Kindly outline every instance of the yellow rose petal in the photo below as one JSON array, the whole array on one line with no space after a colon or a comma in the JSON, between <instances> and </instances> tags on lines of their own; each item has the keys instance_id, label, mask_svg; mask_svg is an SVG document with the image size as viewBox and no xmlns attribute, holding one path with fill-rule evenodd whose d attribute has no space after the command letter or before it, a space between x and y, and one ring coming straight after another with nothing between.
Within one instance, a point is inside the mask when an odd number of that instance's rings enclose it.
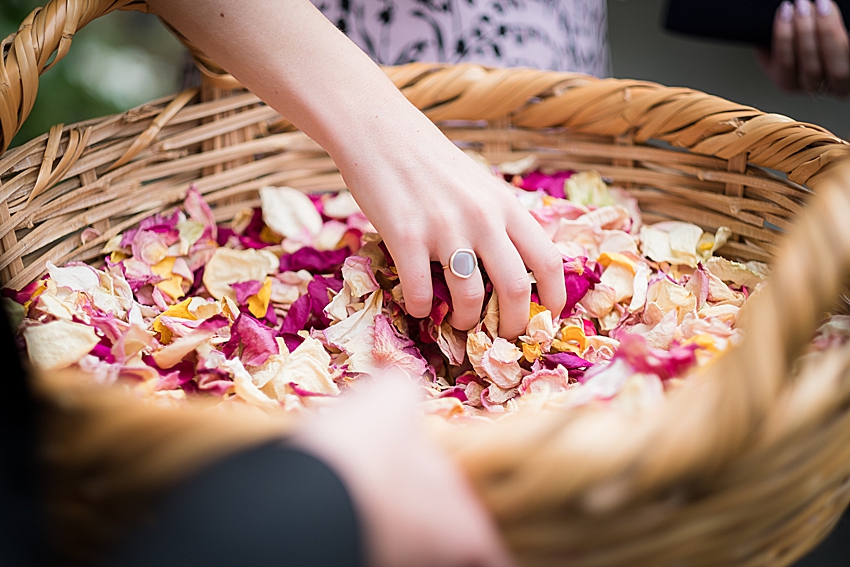
<instances>
[{"instance_id":1,"label":"yellow rose petal","mask_svg":"<svg viewBox=\"0 0 850 567\"><path fill-rule=\"evenodd\" d=\"M249 311L255 317L259 319L264 317L268 309L272 288L272 281L270 277L266 277L262 286L258 293L249 297L247 302Z\"/></svg>"},{"instance_id":2,"label":"yellow rose petal","mask_svg":"<svg viewBox=\"0 0 850 567\"><path fill-rule=\"evenodd\" d=\"M604 252L598 257L597 262L606 268L612 264L616 264L624 267L630 270L632 275L634 276L637 267L635 262L628 257L620 253L610 252Z\"/></svg>"},{"instance_id":3,"label":"yellow rose petal","mask_svg":"<svg viewBox=\"0 0 850 567\"><path fill-rule=\"evenodd\" d=\"M167 257L156 264L151 266L151 271L156 275L165 278L169 278L172 276L172 272L176 259L177 258L171 257Z\"/></svg>"},{"instance_id":4,"label":"yellow rose petal","mask_svg":"<svg viewBox=\"0 0 850 567\"><path fill-rule=\"evenodd\" d=\"M264 226L261 230L259 237L262 242L269 244L278 244L283 241L283 237L272 230L268 226Z\"/></svg>"},{"instance_id":5,"label":"yellow rose petal","mask_svg":"<svg viewBox=\"0 0 850 567\"><path fill-rule=\"evenodd\" d=\"M530 344L522 343L522 349L523 355L526 361L532 363L540 358L542 354L541 348L539 343Z\"/></svg>"},{"instance_id":6,"label":"yellow rose petal","mask_svg":"<svg viewBox=\"0 0 850 567\"><path fill-rule=\"evenodd\" d=\"M529 319L531 319L535 316L547 310L545 307L533 302L530 303Z\"/></svg>"},{"instance_id":7,"label":"yellow rose petal","mask_svg":"<svg viewBox=\"0 0 850 567\"><path fill-rule=\"evenodd\" d=\"M587 338L584 331L581 327L574 325L565 326L561 331L561 341L568 343L575 342L582 353L587 347Z\"/></svg>"},{"instance_id":8,"label":"yellow rose petal","mask_svg":"<svg viewBox=\"0 0 850 567\"><path fill-rule=\"evenodd\" d=\"M155 284L155 287L173 299L177 300L184 296L184 292L182 288L183 278L178 275L172 275L170 278Z\"/></svg>"}]
</instances>

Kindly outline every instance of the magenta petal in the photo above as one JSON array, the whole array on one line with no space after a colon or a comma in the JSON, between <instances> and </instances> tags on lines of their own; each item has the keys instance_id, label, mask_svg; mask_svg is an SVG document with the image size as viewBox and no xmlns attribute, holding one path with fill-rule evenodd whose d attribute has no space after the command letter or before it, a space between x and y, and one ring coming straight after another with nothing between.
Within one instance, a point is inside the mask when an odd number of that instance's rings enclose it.
<instances>
[{"instance_id":1,"label":"magenta petal","mask_svg":"<svg viewBox=\"0 0 850 567\"><path fill-rule=\"evenodd\" d=\"M104 316L95 316L91 317L92 326L102 331L110 341L114 343L119 341L122 337L124 332L117 322L118 321L112 313L108 313ZM122 322L120 324L126 328L127 324Z\"/></svg>"},{"instance_id":2,"label":"magenta petal","mask_svg":"<svg viewBox=\"0 0 850 567\"><path fill-rule=\"evenodd\" d=\"M263 321L267 326L274 327L277 325L278 321L277 313L275 312L273 304L270 302L267 309L265 316L263 317Z\"/></svg>"},{"instance_id":3,"label":"magenta petal","mask_svg":"<svg viewBox=\"0 0 850 567\"><path fill-rule=\"evenodd\" d=\"M259 366L266 362L269 356L280 353L275 337L275 332L244 312L239 315L231 330L231 338L222 349L226 356L230 356L235 352L238 344L242 345L241 361L246 365Z\"/></svg>"},{"instance_id":4,"label":"magenta petal","mask_svg":"<svg viewBox=\"0 0 850 567\"><path fill-rule=\"evenodd\" d=\"M124 232L121 240L119 246L126 249L131 247L134 239L139 230L138 228L133 228Z\"/></svg>"},{"instance_id":5,"label":"magenta petal","mask_svg":"<svg viewBox=\"0 0 850 567\"><path fill-rule=\"evenodd\" d=\"M303 269L315 274L326 273L333 273L340 269L345 260L350 254L350 250L346 247L334 250L326 251L320 251L310 247L303 247L294 253L281 256L280 261L280 271L297 271Z\"/></svg>"},{"instance_id":6,"label":"magenta petal","mask_svg":"<svg viewBox=\"0 0 850 567\"><path fill-rule=\"evenodd\" d=\"M284 341L287 347L290 352L294 351L298 346L304 342L304 338L299 335L291 333L281 333L280 336Z\"/></svg>"},{"instance_id":7,"label":"magenta petal","mask_svg":"<svg viewBox=\"0 0 850 567\"><path fill-rule=\"evenodd\" d=\"M298 298L290 307L289 311L283 321L279 332L281 335L290 334L297 335L297 332L304 329L311 314L311 299L309 295L305 294Z\"/></svg>"},{"instance_id":8,"label":"magenta petal","mask_svg":"<svg viewBox=\"0 0 850 567\"><path fill-rule=\"evenodd\" d=\"M179 212L175 209L171 215L163 215L159 213L144 219L140 222L138 228L141 230L151 230L156 228L157 231L176 230L180 217Z\"/></svg>"},{"instance_id":9,"label":"magenta petal","mask_svg":"<svg viewBox=\"0 0 850 567\"><path fill-rule=\"evenodd\" d=\"M329 394L313 392L306 390L300 387L294 382L290 382L289 385L296 394L303 397L328 397L331 395Z\"/></svg>"},{"instance_id":10,"label":"magenta petal","mask_svg":"<svg viewBox=\"0 0 850 567\"><path fill-rule=\"evenodd\" d=\"M315 193L309 193L308 196L316 209L326 221L328 217L324 216L324 199L327 194Z\"/></svg>"},{"instance_id":11,"label":"magenta petal","mask_svg":"<svg viewBox=\"0 0 850 567\"><path fill-rule=\"evenodd\" d=\"M23 304L30 300L32 296L42 283L43 277L42 279L34 281L18 291L11 288L3 288L2 293L3 297L7 297L12 299L19 304Z\"/></svg>"},{"instance_id":12,"label":"magenta petal","mask_svg":"<svg viewBox=\"0 0 850 567\"><path fill-rule=\"evenodd\" d=\"M311 303L311 309L313 314L321 323L325 327L330 326L330 320L324 312L325 307L330 303L328 289L338 293L342 288L343 282L340 278L330 277L316 276L308 283L308 293Z\"/></svg>"},{"instance_id":13,"label":"magenta petal","mask_svg":"<svg viewBox=\"0 0 850 567\"><path fill-rule=\"evenodd\" d=\"M469 401L465 392L465 387L455 386L441 393L439 397L442 398L452 397L464 402Z\"/></svg>"},{"instance_id":14,"label":"magenta petal","mask_svg":"<svg viewBox=\"0 0 850 567\"><path fill-rule=\"evenodd\" d=\"M695 344L685 347L675 344L667 351L649 347L642 336L635 334L622 334L620 341L620 347L614 357L625 359L635 370L639 372L656 374L663 380L680 376L696 363Z\"/></svg>"},{"instance_id":15,"label":"magenta petal","mask_svg":"<svg viewBox=\"0 0 850 567\"><path fill-rule=\"evenodd\" d=\"M262 210L256 207L253 211L253 215L251 220L244 230L242 236L259 241L260 241L260 235L265 225L262 214Z\"/></svg>"},{"instance_id":16,"label":"magenta petal","mask_svg":"<svg viewBox=\"0 0 850 567\"><path fill-rule=\"evenodd\" d=\"M431 262L431 269L432 291L432 308L429 317L438 327L452 310L452 300L451 293L444 279L442 267L436 262Z\"/></svg>"},{"instance_id":17,"label":"magenta petal","mask_svg":"<svg viewBox=\"0 0 850 567\"><path fill-rule=\"evenodd\" d=\"M237 302L240 306L246 304L249 297L257 294L262 289L263 283L258 280L250 280L248 281L235 283L231 284L231 288L236 292Z\"/></svg>"},{"instance_id":18,"label":"magenta petal","mask_svg":"<svg viewBox=\"0 0 850 567\"><path fill-rule=\"evenodd\" d=\"M220 396L224 395L233 385L233 381L225 371L217 369L205 369L198 372L197 381L197 385L198 389L213 395Z\"/></svg>"},{"instance_id":19,"label":"magenta petal","mask_svg":"<svg viewBox=\"0 0 850 567\"><path fill-rule=\"evenodd\" d=\"M564 276L567 296L567 300L564 308L561 313L562 318L570 316L573 312L577 304L581 301L588 291L594 289L596 283L600 283L600 278L595 269L590 269L587 265L587 258L583 257L564 260Z\"/></svg>"},{"instance_id":20,"label":"magenta petal","mask_svg":"<svg viewBox=\"0 0 850 567\"><path fill-rule=\"evenodd\" d=\"M553 369L560 365L570 371L582 368L586 368L591 367L592 363L571 352L560 352L562 353L544 354L542 358L544 366L549 369Z\"/></svg>"},{"instance_id":21,"label":"magenta petal","mask_svg":"<svg viewBox=\"0 0 850 567\"><path fill-rule=\"evenodd\" d=\"M229 319L222 315L215 315L205 320L195 327L196 329L203 330L217 330L229 325Z\"/></svg>"},{"instance_id":22,"label":"magenta petal","mask_svg":"<svg viewBox=\"0 0 850 567\"><path fill-rule=\"evenodd\" d=\"M528 191L533 191L542 190L551 196L564 199L566 195L565 188L565 181L574 174L570 171L561 171L551 174L546 174L539 171L534 171L523 177L521 188Z\"/></svg>"},{"instance_id":23,"label":"magenta petal","mask_svg":"<svg viewBox=\"0 0 850 567\"><path fill-rule=\"evenodd\" d=\"M217 236L216 241L219 246L224 246L229 242L230 237L234 236L238 236L233 230L229 228L219 227Z\"/></svg>"},{"instance_id":24,"label":"magenta petal","mask_svg":"<svg viewBox=\"0 0 850 567\"><path fill-rule=\"evenodd\" d=\"M89 354L93 355L101 360L110 364L115 363L115 358L111 351L111 345L108 340L105 338L91 350Z\"/></svg>"}]
</instances>

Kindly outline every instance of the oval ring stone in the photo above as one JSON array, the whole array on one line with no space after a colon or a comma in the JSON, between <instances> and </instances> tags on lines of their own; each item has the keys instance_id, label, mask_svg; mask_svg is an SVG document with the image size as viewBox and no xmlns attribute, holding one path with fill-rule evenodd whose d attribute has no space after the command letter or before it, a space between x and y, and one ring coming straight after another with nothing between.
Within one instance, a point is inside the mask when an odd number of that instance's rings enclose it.
<instances>
[{"instance_id":1,"label":"oval ring stone","mask_svg":"<svg viewBox=\"0 0 850 567\"><path fill-rule=\"evenodd\" d=\"M477 266L477 259L473 250L467 249L457 249L452 255L449 261L449 267L452 273L459 278L466 279L472 276Z\"/></svg>"}]
</instances>

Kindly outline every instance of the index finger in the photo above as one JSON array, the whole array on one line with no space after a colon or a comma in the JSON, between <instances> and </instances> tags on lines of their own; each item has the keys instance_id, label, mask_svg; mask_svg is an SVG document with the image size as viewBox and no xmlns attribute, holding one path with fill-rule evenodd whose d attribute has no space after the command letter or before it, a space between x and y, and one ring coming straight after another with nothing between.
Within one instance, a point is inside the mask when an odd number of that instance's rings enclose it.
<instances>
[{"instance_id":1,"label":"index finger","mask_svg":"<svg viewBox=\"0 0 850 567\"><path fill-rule=\"evenodd\" d=\"M508 225L508 235L528 267L533 273L537 283L537 288L541 304L551 311L553 317L558 317L566 304L566 290L564 278L563 258L558 248L546 234L542 227L528 214L522 209L522 214L518 214Z\"/></svg>"}]
</instances>

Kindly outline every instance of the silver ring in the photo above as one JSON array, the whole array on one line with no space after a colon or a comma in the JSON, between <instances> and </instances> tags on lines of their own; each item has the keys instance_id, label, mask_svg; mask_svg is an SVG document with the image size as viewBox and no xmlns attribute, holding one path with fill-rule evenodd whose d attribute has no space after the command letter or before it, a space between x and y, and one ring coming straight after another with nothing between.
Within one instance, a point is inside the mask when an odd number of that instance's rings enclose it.
<instances>
[{"instance_id":1,"label":"silver ring","mask_svg":"<svg viewBox=\"0 0 850 567\"><path fill-rule=\"evenodd\" d=\"M465 248L458 248L451 256L447 265L442 266L444 270L448 269L457 277L463 279L468 279L474 274L477 267L477 257L473 250Z\"/></svg>"}]
</instances>

